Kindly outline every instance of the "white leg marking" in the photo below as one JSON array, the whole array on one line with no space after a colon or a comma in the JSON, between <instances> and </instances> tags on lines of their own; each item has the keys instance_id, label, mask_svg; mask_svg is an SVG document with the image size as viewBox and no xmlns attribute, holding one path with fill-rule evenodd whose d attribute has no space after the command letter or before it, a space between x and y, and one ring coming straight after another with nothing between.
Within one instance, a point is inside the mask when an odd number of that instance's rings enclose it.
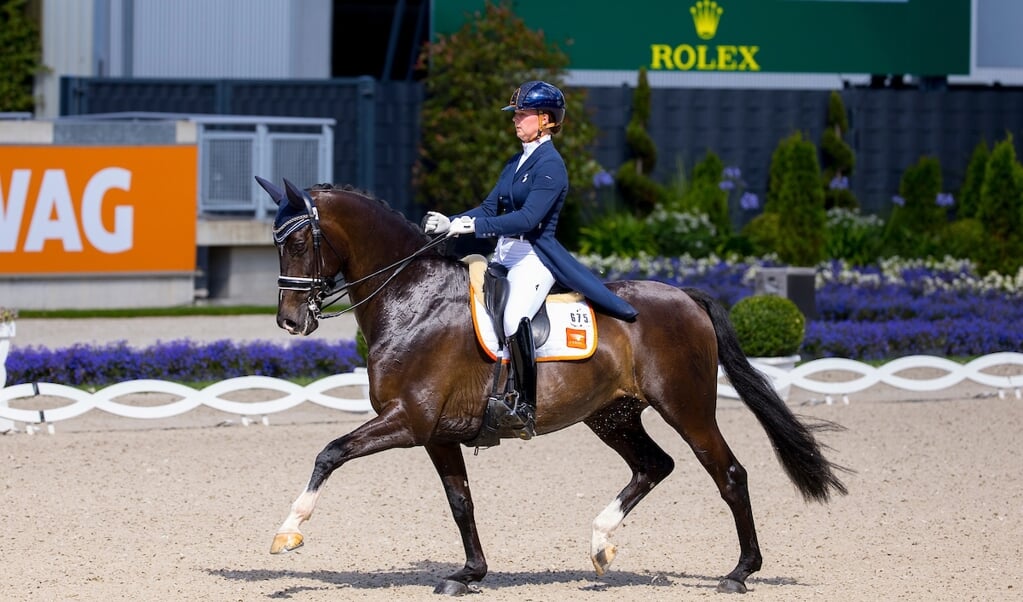
<instances>
[{"instance_id":1,"label":"white leg marking","mask_svg":"<svg viewBox=\"0 0 1023 602\"><path fill-rule=\"evenodd\" d=\"M616 498L613 502L604 509L595 519L592 527L591 550L591 557L595 557L607 548L610 534L619 526L624 519L624 514L622 511L620 501Z\"/></svg>"},{"instance_id":2,"label":"white leg marking","mask_svg":"<svg viewBox=\"0 0 1023 602\"><path fill-rule=\"evenodd\" d=\"M307 521L312 515L319 495L319 491L313 492L306 490L296 499L291 508L291 512L278 531L279 533L298 532L301 523Z\"/></svg>"}]
</instances>

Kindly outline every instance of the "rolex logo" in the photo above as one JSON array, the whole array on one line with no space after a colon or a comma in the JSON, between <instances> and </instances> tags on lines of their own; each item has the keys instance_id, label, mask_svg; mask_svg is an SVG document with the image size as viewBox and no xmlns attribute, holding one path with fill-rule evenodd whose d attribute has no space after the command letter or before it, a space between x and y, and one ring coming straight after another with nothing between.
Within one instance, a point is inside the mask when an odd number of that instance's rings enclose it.
<instances>
[{"instance_id":1,"label":"rolex logo","mask_svg":"<svg viewBox=\"0 0 1023 602\"><path fill-rule=\"evenodd\" d=\"M699 37L706 40L713 38L716 34L720 19L724 11L714 0L698 0L690 9L693 19L696 31Z\"/></svg>"},{"instance_id":2,"label":"rolex logo","mask_svg":"<svg viewBox=\"0 0 1023 602\"><path fill-rule=\"evenodd\" d=\"M757 55L760 49L759 45L730 43L713 45L704 43L694 44L693 43L650 43L651 57L650 70L709 71L744 71L757 72L761 71ZM689 9L698 35L702 40L710 40L716 36L721 17L725 10L714 0L696 0ZM726 37L736 36L736 32L727 29Z\"/></svg>"}]
</instances>

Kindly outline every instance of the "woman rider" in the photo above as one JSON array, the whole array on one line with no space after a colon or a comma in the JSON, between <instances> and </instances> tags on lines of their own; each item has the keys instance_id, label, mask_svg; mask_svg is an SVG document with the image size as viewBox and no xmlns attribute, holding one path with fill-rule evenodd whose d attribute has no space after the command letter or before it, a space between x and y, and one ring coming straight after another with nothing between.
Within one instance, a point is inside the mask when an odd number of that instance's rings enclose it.
<instances>
[{"instance_id":1,"label":"woman rider","mask_svg":"<svg viewBox=\"0 0 1023 602\"><path fill-rule=\"evenodd\" d=\"M499 424L514 429L523 440L534 436L536 398L536 375L535 352L530 320L538 311L555 282L581 293L603 312L631 322L638 314L630 304L615 295L591 272L577 261L555 238L558 217L566 199L569 183L564 161L552 142L552 136L561 130L566 113L565 99L560 89L545 81L527 81L516 89L504 111L513 111L512 122L523 149L507 162L494 187L480 205L450 218L432 211L427 213L424 228L427 233L445 233L449 236L473 234L477 237L498 237L491 263L507 269L508 299L503 318L503 329L511 357L511 369L517 394Z\"/></svg>"}]
</instances>

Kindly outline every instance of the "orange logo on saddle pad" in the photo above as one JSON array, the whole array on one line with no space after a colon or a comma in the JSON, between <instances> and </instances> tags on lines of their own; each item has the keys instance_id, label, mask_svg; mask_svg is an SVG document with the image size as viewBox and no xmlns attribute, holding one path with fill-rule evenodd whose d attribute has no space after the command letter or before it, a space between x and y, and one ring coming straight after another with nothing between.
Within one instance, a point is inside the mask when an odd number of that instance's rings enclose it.
<instances>
[{"instance_id":1,"label":"orange logo on saddle pad","mask_svg":"<svg viewBox=\"0 0 1023 602\"><path fill-rule=\"evenodd\" d=\"M565 334L566 336L566 346L570 348L581 349L587 349L587 334L585 330L570 328L566 328Z\"/></svg>"}]
</instances>

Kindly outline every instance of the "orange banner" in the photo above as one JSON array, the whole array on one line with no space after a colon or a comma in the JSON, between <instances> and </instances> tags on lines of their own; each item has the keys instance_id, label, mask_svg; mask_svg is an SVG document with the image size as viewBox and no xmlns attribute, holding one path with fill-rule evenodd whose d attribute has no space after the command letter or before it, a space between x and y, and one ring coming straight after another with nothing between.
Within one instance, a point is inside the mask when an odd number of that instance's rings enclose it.
<instances>
[{"instance_id":1,"label":"orange banner","mask_svg":"<svg viewBox=\"0 0 1023 602\"><path fill-rule=\"evenodd\" d=\"M0 146L0 274L191 271L195 269L197 166L196 146L99 147L85 146Z\"/></svg>"}]
</instances>

